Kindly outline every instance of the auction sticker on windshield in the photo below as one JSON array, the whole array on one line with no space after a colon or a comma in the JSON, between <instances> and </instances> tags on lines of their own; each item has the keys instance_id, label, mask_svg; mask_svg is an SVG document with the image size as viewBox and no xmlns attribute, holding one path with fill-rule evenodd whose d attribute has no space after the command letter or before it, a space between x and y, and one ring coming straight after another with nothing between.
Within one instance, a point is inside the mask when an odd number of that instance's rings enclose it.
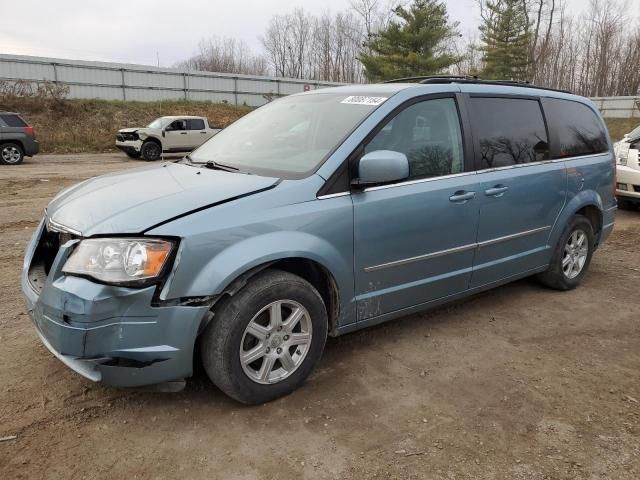
<instances>
[{"instance_id":1,"label":"auction sticker on windshield","mask_svg":"<svg viewBox=\"0 0 640 480\"><path fill-rule=\"evenodd\" d=\"M346 104L369 105L376 106L381 104L387 100L387 97L382 97L360 96L349 96L340 103Z\"/></svg>"}]
</instances>

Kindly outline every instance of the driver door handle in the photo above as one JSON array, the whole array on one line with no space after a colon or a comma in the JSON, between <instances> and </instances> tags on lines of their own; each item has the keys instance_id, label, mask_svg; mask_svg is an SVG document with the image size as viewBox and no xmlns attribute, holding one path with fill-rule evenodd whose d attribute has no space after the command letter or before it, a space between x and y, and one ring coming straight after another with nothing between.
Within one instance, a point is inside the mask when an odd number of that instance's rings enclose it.
<instances>
[{"instance_id":1,"label":"driver door handle","mask_svg":"<svg viewBox=\"0 0 640 480\"><path fill-rule=\"evenodd\" d=\"M476 192L472 191L471 192L461 191L457 191L450 197L449 198L450 201L454 203L464 203L469 200L473 199L475 196Z\"/></svg>"},{"instance_id":2,"label":"driver door handle","mask_svg":"<svg viewBox=\"0 0 640 480\"><path fill-rule=\"evenodd\" d=\"M189 133L187 132L181 132L181 135L186 135Z\"/></svg>"}]
</instances>

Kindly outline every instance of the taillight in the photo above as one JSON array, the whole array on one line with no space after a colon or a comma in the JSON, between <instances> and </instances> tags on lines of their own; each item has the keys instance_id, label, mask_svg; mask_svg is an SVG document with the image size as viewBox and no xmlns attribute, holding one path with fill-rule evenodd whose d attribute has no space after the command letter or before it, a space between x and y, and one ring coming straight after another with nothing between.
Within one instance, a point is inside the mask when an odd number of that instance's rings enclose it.
<instances>
[{"instance_id":1,"label":"taillight","mask_svg":"<svg viewBox=\"0 0 640 480\"><path fill-rule=\"evenodd\" d=\"M24 127L24 133L33 137L35 136L34 132L34 128L31 126L26 126L28 127Z\"/></svg>"}]
</instances>

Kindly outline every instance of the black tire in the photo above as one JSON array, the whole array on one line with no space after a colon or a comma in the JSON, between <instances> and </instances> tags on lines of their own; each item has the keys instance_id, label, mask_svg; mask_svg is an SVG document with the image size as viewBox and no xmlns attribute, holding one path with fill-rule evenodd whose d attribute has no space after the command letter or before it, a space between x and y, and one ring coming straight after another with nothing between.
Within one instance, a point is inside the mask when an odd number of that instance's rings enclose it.
<instances>
[{"instance_id":1,"label":"black tire","mask_svg":"<svg viewBox=\"0 0 640 480\"><path fill-rule=\"evenodd\" d=\"M141 157L146 160L152 161L160 159L162 154L162 147L157 141L148 140L143 143L141 150Z\"/></svg>"},{"instance_id":2,"label":"black tire","mask_svg":"<svg viewBox=\"0 0 640 480\"><path fill-rule=\"evenodd\" d=\"M580 284L587 272L592 258L594 247L594 235L592 223L585 216L579 215L575 215L568 224L560 238L557 244L552 257L549 269L538 276L538 279L546 286L554 289L564 291L574 289ZM563 267L563 260L572 256L565 251L565 247L574 233L575 232L582 232L586 235L587 249L586 259L576 276L572 277L567 274Z\"/></svg>"},{"instance_id":3,"label":"black tire","mask_svg":"<svg viewBox=\"0 0 640 480\"><path fill-rule=\"evenodd\" d=\"M326 309L320 294L309 282L293 274L277 270L264 270L251 279L247 285L234 295L223 300L214 308L214 316L201 337L201 356L204 368L213 383L229 396L245 404L261 404L289 394L301 386L321 358L327 338L328 324ZM288 337L286 330L276 332L275 328L261 342L244 332L260 311L274 302L284 300L291 301L303 306L308 314L297 323L310 326L310 343L304 346L304 355L299 357L299 362L290 374L278 360L272 360L274 376L280 370L287 376L274 383L265 384L251 378L245 369L255 368L260 371L268 355L264 354L251 365L244 366L240 359L241 350L245 348L271 350L271 358L282 350L292 352L292 357L300 354L299 346L289 346L285 343L276 343ZM285 318L286 307L282 307L282 317ZM253 345L245 345L248 340L255 341Z\"/></svg>"},{"instance_id":4,"label":"black tire","mask_svg":"<svg viewBox=\"0 0 640 480\"><path fill-rule=\"evenodd\" d=\"M24 159L24 152L21 146L18 144L10 142L0 144L0 163L6 165L14 165L21 164Z\"/></svg>"},{"instance_id":5,"label":"black tire","mask_svg":"<svg viewBox=\"0 0 640 480\"><path fill-rule=\"evenodd\" d=\"M141 152L126 152L126 154L129 158L134 159L139 159L141 156Z\"/></svg>"}]
</instances>

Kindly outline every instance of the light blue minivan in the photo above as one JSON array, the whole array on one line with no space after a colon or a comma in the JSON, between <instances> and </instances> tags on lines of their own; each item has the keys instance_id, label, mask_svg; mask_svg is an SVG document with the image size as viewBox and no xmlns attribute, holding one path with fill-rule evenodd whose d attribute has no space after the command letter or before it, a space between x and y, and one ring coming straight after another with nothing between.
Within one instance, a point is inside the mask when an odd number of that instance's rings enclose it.
<instances>
[{"instance_id":1,"label":"light blue minivan","mask_svg":"<svg viewBox=\"0 0 640 480\"><path fill-rule=\"evenodd\" d=\"M21 283L28 309L42 343L65 364L87 378L117 386L136 386L168 382L182 384L192 373L196 350L210 379L229 396L248 404L262 403L286 394L300 386L321 358L326 339L448 302L534 274L546 285L563 291L577 286L585 276L594 251L611 233L616 209L614 156L609 136L597 110L590 100L567 93L508 82L492 82L463 77L427 77L386 84L337 87L281 98L245 116L183 159L94 178L65 190L52 200L27 249Z\"/></svg>"}]
</instances>

